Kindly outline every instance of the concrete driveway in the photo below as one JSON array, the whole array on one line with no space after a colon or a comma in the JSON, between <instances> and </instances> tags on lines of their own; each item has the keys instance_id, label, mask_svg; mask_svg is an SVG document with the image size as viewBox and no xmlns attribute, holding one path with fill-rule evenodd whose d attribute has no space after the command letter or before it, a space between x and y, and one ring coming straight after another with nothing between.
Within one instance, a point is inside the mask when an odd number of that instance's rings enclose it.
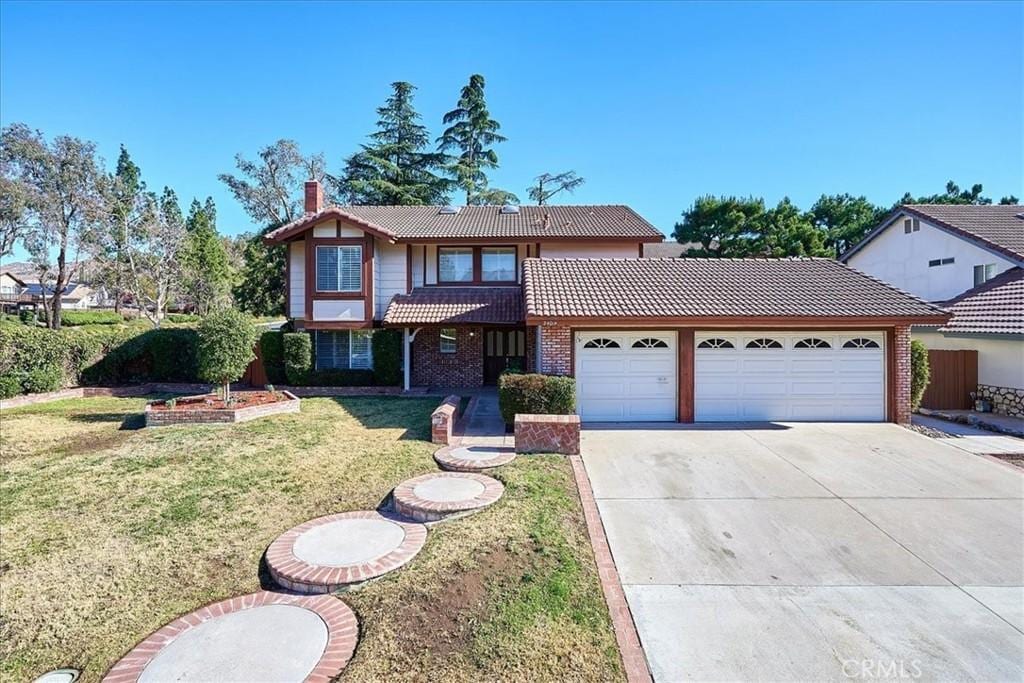
<instances>
[{"instance_id":1,"label":"concrete driveway","mask_svg":"<svg viewBox=\"0 0 1024 683\"><path fill-rule=\"evenodd\" d=\"M901 678L928 680L1022 680L1024 676L1024 472L890 424L763 424L661 429L602 428L583 431L583 458L624 589L653 675L658 680L833 680Z\"/></svg>"}]
</instances>

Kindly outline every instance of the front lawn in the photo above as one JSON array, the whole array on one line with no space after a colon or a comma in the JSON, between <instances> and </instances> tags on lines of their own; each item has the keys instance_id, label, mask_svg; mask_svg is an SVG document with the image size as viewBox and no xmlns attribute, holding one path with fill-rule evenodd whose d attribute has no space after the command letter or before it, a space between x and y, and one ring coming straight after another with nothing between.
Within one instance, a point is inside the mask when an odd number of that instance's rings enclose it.
<instances>
[{"instance_id":1,"label":"front lawn","mask_svg":"<svg viewBox=\"0 0 1024 683\"><path fill-rule=\"evenodd\" d=\"M307 519L335 512L374 508L404 478L434 471L428 417L438 400L387 398L303 399L302 412L224 427L195 426L140 429L144 399L92 399L65 401L4 411L0 426L0 680L30 680L50 668L79 667L92 682L141 638L173 618L212 601L257 590L269 580L260 562L264 549L278 534ZM568 462L555 456L524 456L496 473L506 486L505 498L483 513L432 527L424 550L405 567L344 598L361 619L361 643L342 680L621 680L622 673Z\"/></svg>"}]
</instances>

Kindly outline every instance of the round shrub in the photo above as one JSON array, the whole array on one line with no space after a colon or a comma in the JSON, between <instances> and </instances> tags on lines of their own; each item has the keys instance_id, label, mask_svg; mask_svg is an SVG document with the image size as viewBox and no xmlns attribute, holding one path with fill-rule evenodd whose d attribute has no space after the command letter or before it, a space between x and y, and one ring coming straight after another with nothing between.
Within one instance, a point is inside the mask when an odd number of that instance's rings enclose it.
<instances>
[{"instance_id":1,"label":"round shrub","mask_svg":"<svg viewBox=\"0 0 1024 683\"><path fill-rule=\"evenodd\" d=\"M251 318L237 310L228 309L208 315L200 324L197 330L198 338L198 373L201 379L223 385L225 401L230 397L230 383L241 378L245 372L249 364L255 357L253 349L258 337L258 332Z\"/></svg>"},{"instance_id":2,"label":"round shrub","mask_svg":"<svg viewBox=\"0 0 1024 683\"><path fill-rule=\"evenodd\" d=\"M292 385L303 385L308 381L312 368L312 347L310 334L303 332L283 333L283 349L285 373L288 383Z\"/></svg>"},{"instance_id":3,"label":"round shrub","mask_svg":"<svg viewBox=\"0 0 1024 683\"><path fill-rule=\"evenodd\" d=\"M19 395L23 393L23 382L24 374L12 372L0 375L0 399L4 399Z\"/></svg>"},{"instance_id":4,"label":"round shrub","mask_svg":"<svg viewBox=\"0 0 1024 683\"><path fill-rule=\"evenodd\" d=\"M386 386L395 386L402 383L402 333L396 329L381 329L374 332L371 338L373 363L373 379L377 385Z\"/></svg>"},{"instance_id":5,"label":"round shrub","mask_svg":"<svg viewBox=\"0 0 1024 683\"><path fill-rule=\"evenodd\" d=\"M259 344L261 357L268 381L272 384L285 384L287 380L285 374L283 340L282 332L277 330L270 330L262 333Z\"/></svg>"},{"instance_id":6,"label":"round shrub","mask_svg":"<svg viewBox=\"0 0 1024 683\"><path fill-rule=\"evenodd\" d=\"M553 376L538 374L523 374L505 373L499 379L499 407L505 424L514 424L515 414L573 414L575 410L575 381L572 377Z\"/></svg>"},{"instance_id":7,"label":"round shrub","mask_svg":"<svg viewBox=\"0 0 1024 683\"><path fill-rule=\"evenodd\" d=\"M44 366L31 369L26 373L23 382L24 391L28 394L55 391L61 388L62 380L63 376L61 370L58 366Z\"/></svg>"},{"instance_id":8,"label":"round shrub","mask_svg":"<svg viewBox=\"0 0 1024 683\"><path fill-rule=\"evenodd\" d=\"M913 339L910 346L911 374L911 404L913 411L918 409L930 379L930 371L928 353L927 349L921 341Z\"/></svg>"}]
</instances>

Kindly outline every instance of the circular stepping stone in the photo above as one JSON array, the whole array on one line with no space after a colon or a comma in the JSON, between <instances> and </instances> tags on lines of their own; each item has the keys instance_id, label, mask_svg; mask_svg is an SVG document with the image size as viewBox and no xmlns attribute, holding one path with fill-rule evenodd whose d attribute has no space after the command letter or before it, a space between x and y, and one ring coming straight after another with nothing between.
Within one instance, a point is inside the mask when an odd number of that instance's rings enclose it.
<instances>
[{"instance_id":1,"label":"circular stepping stone","mask_svg":"<svg viewBox=\"0 0 1024 683\"><path fill-rule=\"evenodd\" d=\"M393 497L396 511L409 518L424 522L435 521L479 510L497 501L503 495L504 487L500 481L477 473L459 472L437 472L413 478L402 483L394 490Z\"/></svg>"},{"instance_id":2,"label":"circular stepping stone","mask_svg":"<svg viewBox=\"0 0 1024 683\"><path fill-rule=\"evenodd\" d=\"M283 587L302 593L325 593L380 576L405 564L422 548L426 538L426 529L423 525L389 518L375 511L357 511L326 516L305 522L281 535L269 546L266 555L268 569L275 581Z\"/></svg>"},{"instance_id":3,"label":"circular stepping stone","mask_svg":"<svg viewBox=\"0 0 1024 683\"><path fill-rule=\"evenodd\" d=\"M302 596L261 591L211 604L171 622L149 636L111 668L104 679L107 683L217 680L330 681L340 673L353 655L358 635L358 624L352 609L333 596Z\"/></svg>"},{"instance_id":4,"label":"circular stepping stone","mask_svg":"<svg viewBox=\"0 0 1024 683\"><path fill-rule=\"evenodd\" d=\"M516 456L514 448L510 447L476 445L478 446L447 446L434 453L434 460L445 470L463 472L475 472L503 465L512 461Z\"/></svg>"},{"instance_id":5,"label":"circular stepping stone","mask_svg":"<svg viewBox=\"0 0 1024 683\"><path fill-rule=\"evenodd\" d=\"M79 670L68 668L50 671L36 678L32 683L75 683L78 679L80 675Z\"/></svg>"}]
</instances>

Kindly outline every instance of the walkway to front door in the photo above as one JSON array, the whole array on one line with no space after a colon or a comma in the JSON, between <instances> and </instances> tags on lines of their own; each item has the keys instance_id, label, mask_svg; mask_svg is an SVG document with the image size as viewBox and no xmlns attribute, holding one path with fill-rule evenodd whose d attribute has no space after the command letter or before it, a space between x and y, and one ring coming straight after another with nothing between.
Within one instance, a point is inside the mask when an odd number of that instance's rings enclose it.
<instances>
[{"instance_id":1,"label":"walkway to front door","mask_svg":"<svg viewBox=\"0 0 1024 683\"><path fill-rule=\"evenodd\" d=\"M459 445L514 446L514 436L505 432L505 427L499 408L497 391L492 388L485 388L474 395L467 408L465 415L458 425L462 432L456 434Z\"/></svg>"}]
</instances>

